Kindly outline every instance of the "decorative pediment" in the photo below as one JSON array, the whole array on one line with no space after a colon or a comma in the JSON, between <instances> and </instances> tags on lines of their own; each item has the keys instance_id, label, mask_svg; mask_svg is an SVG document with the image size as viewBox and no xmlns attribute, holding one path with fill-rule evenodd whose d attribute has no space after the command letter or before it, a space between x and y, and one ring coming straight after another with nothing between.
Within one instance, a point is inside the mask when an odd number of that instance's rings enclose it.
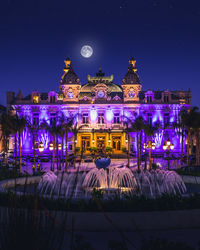
<instances>
[{"instance_id":1,"label":"decorative pediment","mask_svg":"<svg viewBox=\"0 0 200 250\"><path fill-rule=\"evenodd\" d=\"M100 84L95 85L95 88L94 86L92 92L94 93L96 98L106 98L108 93L108 87L107 85L103 83L98 83Z\"/></svg>"},{"instance_id":2,"label":"decorative pediment","mask_svg":"<svg viewBox=\"0 0 200 250\"><path fill-rule=\"evenodd\" d=\"M112 99L114 100L118 101L116 100L121 100L121 99L118 95L114 95L116 96Z\"/></svg>"}]
</instances>

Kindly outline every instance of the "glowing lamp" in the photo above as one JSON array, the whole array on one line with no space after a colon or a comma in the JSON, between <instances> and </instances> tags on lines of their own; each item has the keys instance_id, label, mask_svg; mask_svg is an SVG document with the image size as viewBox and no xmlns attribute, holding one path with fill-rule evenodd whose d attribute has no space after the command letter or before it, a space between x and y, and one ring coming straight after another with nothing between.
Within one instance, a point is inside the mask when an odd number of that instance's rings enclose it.
<instances>
[{"instance_id":1,"label":"glowing lamp","mask_svg":"<svg viewBox=\"0 0 200 250\"><path fill-rule=\"evenodd\" d=\"M58 150L61 150L62 148L61 143L59 143L58 146Z\"/></svg>"},{"instance_id":2,"label":"glowing lamp","mask_svg":"<svg viewBox=\"0 0 200 250\"><path fill-rule=\"evenodd\" d=\"M128 139L126 139L125 142L128 143Z\"/></svg>"},{"instance_id":3,"label":"glowing lamp","mask_svg":"<svg viewBox=\"0 0 200 250\"><path fill-rule=\"evenodd\" d=\"M110 141L112 140L108 139L108 143L112 142Z\"/></svg>"},{"instance_id":4,"label":"glowing lamp","mask_svg":"<svg viewBox=\"0 0 200 250\"><path fill-rule=\"evenodd\" d=\"M44 146L42 142L41 142L39 146L39 151L41 154L44 150Z\"/></svg>"},{"instance_id":5,"label":"glowing lamp","mask_svg":"<svg viewBox=\"0 0 200 250\"><path fill-rule=\"evenodd\" d=\"M171 143L170 148L172 151L174 149L174 145L175 144Z\"/></svg>"},{"instance_id":6,"label":"glowing lamp","mask_svg":"<svg viewBox=\"0 0 200 250\"><path fill-rule=\"evenodd\" d=\"M169 146L170 146L171 143L169 139L168 139L166 143L168 147Z\"/></svg>"},{"instance_id":7,"label":"glowing lamp","mask_svg":"<svg viewBox=\"0 0 200 250\"><path fill-rule=\"evenodd\" d=\"M77 143L77 139L76 138L74 142Z\"/></svg>"},{"instance_id":8,"label":"glowing lamp","mask_svg":"<svg viewBox=\"0 0 200 250\"><path fill-rule=\"evenodd\" d=\"M145 142L144 144L144 148L146 149L147 148L147 144Z\"/></svg>"},{"instance_id":9,"label":"glowing lamp","mask_svg":"<svg viewBox=\"0 0 200 250\"><path fill-rule=\"evenodd\" d=\"M152 145L152 150L155 150L155 146Z\"/></svg>"},{"instance_id":10,"label":"glowing lamp","mask_svg":"<svg viewBox=\"0 0 200 250\"><path fill-rule=\"evenodd\" d=\"M93 145L95 141L93 138L92 141Z\"/></svg>"},{"instance_id":11,"label":"glowing lamp","mask_svg":"<svg viewBox=\"0 0 200 250\"><path fill-rule=\"evenodd\" d=\"M51 152L54 148L53 142L50 142L49 149Z\"/></svg>"},{"instance_id":12,"label":"glowing lamp","mask_svg":"<svg viewBox=\"0 0 200 250\"><path fill-rule=\"evenodd\" d=\"M163 145L163 149L166 150L167 150L167 145Z\"/></svg>"}]
</instances>

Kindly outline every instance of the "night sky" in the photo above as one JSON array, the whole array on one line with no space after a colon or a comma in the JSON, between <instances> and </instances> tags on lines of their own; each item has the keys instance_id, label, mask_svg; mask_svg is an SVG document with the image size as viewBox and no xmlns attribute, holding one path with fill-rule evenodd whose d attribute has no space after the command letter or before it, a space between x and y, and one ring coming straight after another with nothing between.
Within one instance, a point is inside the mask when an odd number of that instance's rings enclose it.
<instances>
[{"instance_id":1,"label":"night sky","mask_svg":"<svg viewBox=\"0 0 200 250\"><path fill-rule=\"evenodd\" d=\"M150 89L156 90L161 89L186 89L191 88L192 94L192 105L200 105L199 95L200 91L200 1L196 0L118 0L75 0L71 1L63 0L0 0L0 82L1 86L0 97L0 103L5 104L6 91L13 91L17 92L20 88L25 96L35 90L42 92L47 92L51 90L58 90L60 79L63 73L64 60L67 56L71 57L76 72L82 83L86 83L88 74L93 75L98 71L99 65L107 75L114 74L114 82L120 84L127 70L129 57L133 56L137 61L136 65L143 86L143 90ZM80 55L80 49L86 43L93 47L94 53L92 57L87 60Z\"/></svg>"}]
</instances>

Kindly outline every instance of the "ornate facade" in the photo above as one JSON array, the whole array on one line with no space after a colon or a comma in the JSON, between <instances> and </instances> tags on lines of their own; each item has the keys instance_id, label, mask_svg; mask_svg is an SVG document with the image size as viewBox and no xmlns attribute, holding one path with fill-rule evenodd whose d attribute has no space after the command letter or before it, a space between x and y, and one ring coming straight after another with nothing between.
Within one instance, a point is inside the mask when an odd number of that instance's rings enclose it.
<instances>
[{"instance_id":1,"label":"ornate facade","mask_svg":"<svg viewBox=\"0 0 200 250\"><path fill-rule=\"evenodd\" d=\"M181 139L179 133L173 128L172 124L177 120L179 112L183 107L189 110L191 98L190 90L186 91L171 91L167 90L159 91L148 90L142 91L142 85L135 66L136 61L132 58L130 59L127 72L122 80L122 85L115 84L113 75L106 77L100 68L96 76L92 76L88 75L88 79L87 83L82 85L78 77L73 68L71 60L68 57L65 61L64 73L61 79L58 92L52 91L45 93L41 93L34 91L29 95L24 98L21 92L16 95L12 92L7 92L7 104L8 108L12 108L20 115L29 116L33 123L39 123L44 119L50 122L58 117L61 112L66 116L78 114L78 125L84 125L77 135L77 145L85 154L89 153L89 147L95 147L103 150L107 147L113 147L113 154L122 154L123 148L127 148L127 140L123 124L122 117L126 117L133 118L139 115L143 116L145 120L152 124L159 121L163 127L155 134L154 138L156 147L155 152L160 153L165 140L169 138L174 143L174 152L180 152L181 144ZM32 138L27 128L23 133L22 144L22 151L29 153L32 149ZM45 131L38 133L38 142L43 142L46 152L48 152L51 138ZM131 141L131 150L136 152L136 135L133 131L130 135ZM73 144L74 136L70 132L67 150L73 150Z\"/></svg>"}]
</instances>

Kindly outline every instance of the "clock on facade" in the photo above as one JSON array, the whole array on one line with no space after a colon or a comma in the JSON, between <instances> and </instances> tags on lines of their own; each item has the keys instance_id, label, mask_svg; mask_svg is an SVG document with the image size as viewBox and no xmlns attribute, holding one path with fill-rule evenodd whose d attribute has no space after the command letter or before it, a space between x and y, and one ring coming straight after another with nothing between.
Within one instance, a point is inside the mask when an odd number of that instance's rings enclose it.
<instances>
[{"instance_id":1,"label":"clock on facade","mask_svg":"<svg viewBox=\"0 0 200 250\"><path fill-rule=\"evenodd\" d=\"M97 95L99 98L103 98L105 96L105 92L103 90L99 90L97 94Z\"/></svg>"},{"instance_id":2,"label":"clock on facade","mask_svg":"<svg viewBox=\"0 0 200 250\"><path fill-rule=\"evenodd\" d=\"M129 93L128 93L130 98L134 98L135 96L135 92L133 91L129 91Z\"/></svg>"},{"instance_id":3,"label":"clock on facade","mask_svg":"<svg viewBox=\"0 0 200 250\"><path fill-rule=\"evenodd\" d=\"M70 90L67 94L67 95L69 98L73 98L74 97L74 93L71 91Z\"/></svg>"}]
</instances>

